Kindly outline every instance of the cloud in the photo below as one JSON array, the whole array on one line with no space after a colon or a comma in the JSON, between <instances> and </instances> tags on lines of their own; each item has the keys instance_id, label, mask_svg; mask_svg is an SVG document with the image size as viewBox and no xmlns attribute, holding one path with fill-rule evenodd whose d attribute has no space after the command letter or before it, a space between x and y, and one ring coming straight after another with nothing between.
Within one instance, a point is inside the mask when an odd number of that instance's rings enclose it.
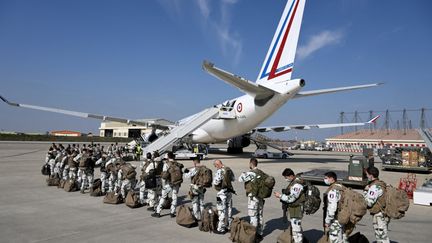
<instances>
[{"instance_id":1,"label":"cloud","mask_svg":"<svg viewBox=\"0 0 432 243\"><path fill-rule=\"evenodd\" d=\"M201 17L203 21L199 21L203 24L203 33L211 35L217 35L211 39L216 39L224 57L232 60L233 64L237 65L241 59L243 43L239 33L232 30L232 24L231 19L233 6L238 3L238 0L221 0L217 1L205 0L194 0L193 4L197 6ZM190 1L174 0L158 0L159 3L170 16L174 19L180 18L184 14L183 11L193 9L189 7L183 7L184 4L190 4Z\"/></svg>"},{"instance_id":2,"label":"cloud","mask_svg":"<svg viewBox=\"0 0 432 243\"><path fill-rule=\"evenodd\" d=\"M236 32L234 32L230 29L231 25L231 6L237 3L237 0L223 0L220 4L220 17L219 21L212 22L217 34L218 40L221 47L223 55L232 57L233 63L236 66L239 62L241 57L243 44L240 35Z\"/></svg>"},{"instance_id":3,"label":"cloud","mask_svg":"<svg viewBox=\"0 0 432 243\"><path fill-rule=\"evenodd\" d=\"M201 14L204 19L207 20L209 18L210 14L210 9L209 0L196 0L196 4L197 3Z\"/></svg>"},{"instance_id":4,"label":"cloud","mask_svg":"<svg viewBox=\"0 0 432 243\"><path fill-rule=\"evenodd\" d=\"M297 51L297 57L300 59L304 59L320 49L321 49L327 46L336 44L340 42L344 36L343 32L339 30L335 31L326 30L321 32L316 35L312 36L306 44L299 47Z\"/></svg>"}]
</instances>

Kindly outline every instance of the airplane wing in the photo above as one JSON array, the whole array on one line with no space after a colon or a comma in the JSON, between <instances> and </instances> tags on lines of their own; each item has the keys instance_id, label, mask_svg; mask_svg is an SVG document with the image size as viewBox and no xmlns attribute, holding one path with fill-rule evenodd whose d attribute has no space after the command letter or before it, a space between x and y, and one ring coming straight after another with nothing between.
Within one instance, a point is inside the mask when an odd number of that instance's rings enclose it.
<instances>
[{"instance_id":1,"label":"airplane wing","mask_svg":"<svg viewBox=\"0 0 432 243\"><path fill-rule=\"evenodd\" d=\"M63 114L73 116L84 118L91 118L100 120L105 121L119 122L121 123L132 124L151 127L163 130L168 130L170 126L165 124L158 123L159 119L140 121L128 119L114 117L94 114L86 113L82 112L72 111L54 108L39 106L24 104L14 103L9 101L2 96L0 96L0 99L6 103L11 106L31 109L44 111Z\"/></svg>"},{"instance_id":2,"label":"airplane wing","mask_svg":"<svg viewBox=\"0 0 432 243\"><path fill-rule=\"evenodd\" d=\"M332 93L343 91L345 91L359 89L374 87L384 84L382 83L374 83L376 84L371 84L352 86L336 88L324 89L308 91L301 91L296 94L293 98L301 98L309 96L319 95L323 94Z\"/></svg>"},{"instance_id":3,"label":"airplane wing","mask_svg":"<svg viewBox=\"0 0 432 243\"><path fill-rule=\"evenodd\" d=\"M256 83L243 78L237 75L228 72L214 66L214 64L204 60L203 65L203 69L212 75L236 87L242 91L258 99L266 98L272 96L276 91L273 90Z\"/></svg>"},{"instance_id":4,"label":"airplane wing","mask_svg":"<svg viewBox=\"0 0 432 243\"><path fill-rule=\"evenodd\" d=\"M377 116L367 122L359 123L347 123L327 124L322 124L302 125L298 125L278 126L262 127L258 127L252 130L252 134L254 132L270 132L268 131L281 132L286 131L294 129L301 130L308 130L316 128L331 128L344 127L357 126L361 126L369 124L376 122L376 120L381 116Z\"/></svg>"}]
</instances>

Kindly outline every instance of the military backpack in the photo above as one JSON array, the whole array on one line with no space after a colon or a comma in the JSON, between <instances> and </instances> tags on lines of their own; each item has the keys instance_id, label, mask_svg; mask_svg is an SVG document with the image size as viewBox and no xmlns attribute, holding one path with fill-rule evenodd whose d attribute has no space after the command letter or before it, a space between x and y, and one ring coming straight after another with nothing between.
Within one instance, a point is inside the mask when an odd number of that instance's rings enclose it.
<instances>
[{"instance_id":1,"label":"military backpack","mask_svg":"<svg viewBox=\"0 0 432 243\"><path fill-rule=\"evenodd\" d=\"M233 171L228 167L224 167L224 173L222 181L219 185L215 185L215 189L218 191L222 190L223 189L227 189L231 191L232 192L234 192L232 185L232 181L233 181L235 177Z\"/></svg>"},{"instance_id":2,"label":"military backpack","mask_svg":"<svg viewBox=\"0 0 432 243\"><path fill-rule=\"evenodd\" d=\"M362 194L361 194L346 187L342 187L340 190L341 194L341 197L338 203L338 207L337 218L340 224L344 225L350 222L353 224L355 224L360 221L367 211L367 204Z\"/></svg>"},{"instance_id":3,"label":"military backpack","mask_svg":"<svg viewBox=\"0 0 432 243\"><path fill-rule=\"evenodd\" d=\"M304 206L304 211L306 215L314 214L320 207L321 203L320 192L318 188L314 185L313 185L309 182L305 182L304 187L304 193L305 197Z\"/></svg>"},{"instance_id":4,"label":"military backpack","mask_svg":"<svg viewBox=\"0 0 432 243\"><path fill-rule=\"evenodd\" d=\"M123 172L123 176L124 178L122 179L133 179L135 178L137 173L136 174L135 168L131 165L133 164L128 163L125 163L121 168Z\"/></svg>"},{"instance_id":5,"label":"military backpack","mask_svg":"<svg viewBox=\"0 0 432 243\"><path fill-rule=\"evenodd\" d=\"M218 214L216 210L210 207L208 207L203 210L201 214L201 220L198 224L200 232L201 231L208 232L212 232L216 230L217 230L218 218Z\"/></svg>"},{"instance_id":6,"label":"military backpack","mask_svg":"<svg viewBox=\"0 0 432 243\"><path fill-rule=\"evenodd\" d=\"M208 168L204 166L200 166L196 174L193 178L191 182L192 184L197 185L203 187L210 188L212 185L213 178L211 169Z\"/></svg>"},{"instance_id":7,"label":"military backpack","mask_svg":"<svg viewBox=\"0 0 432 243\"><path fill-rule=\"evenodd\" d=\"M195 227L198 225L197 221L192 212L191 208L185 204L178 206L176 210L177 212L176 218L176 222L177 224L188 228Z\"/></svg>"},{"instance_id":8,"label":"military backpack","mask_svg":"<svg viewBox=\"0 0 432 243\"><path fill-rule=\"evenodd\" d=\"M275 180L274 177L270 176L262 171L258 169L255 169L254 171L256 175L255 179L245 184L246 189L247 193L252 193L252 195L258 198L264 199L265 198L269 198L271 195L275 184Z\"/></svg>"},{"instance_id":9,"label":"military backpack","mask_svg":"<svg viewBox=\"0 0 432 243\"><path fill-rule=\"evenodd\" d=\"M387 185L385 195L386 193L386 203L384 211L385 216L386 215L392 219L399 219L405 216L406 211L408 210L409 206L410 203L406 192L402 190L396 188L390 185Z\"/></svg>"},{"instance_id":10,"label":"military backpack","mask_svg":"<svg viewBox=\"0 0 432 243\"><path fill-rule=\"evenodd\" d=\"M182 171L183 165L180 163L173 161L171 161L169 167L167 171L168 177L168 179L172 185L180 185L183 181L183 175Z\"/></svg>"}]
</instances>

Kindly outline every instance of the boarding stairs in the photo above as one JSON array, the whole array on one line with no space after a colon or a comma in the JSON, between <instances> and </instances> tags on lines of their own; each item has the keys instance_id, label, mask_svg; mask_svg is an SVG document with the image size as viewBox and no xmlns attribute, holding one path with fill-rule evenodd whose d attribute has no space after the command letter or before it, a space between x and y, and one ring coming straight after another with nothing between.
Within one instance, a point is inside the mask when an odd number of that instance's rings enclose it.
<instances>
[{"instance_id":1,"label":"boarding stairs","mask_svg":"<svg viewBox=\"0 0 432 243\"><path fill-rule=\"evenodd\" d=\"M175 144L198 128L211 119L216 117L219 113L219 108L213 107L205 110L197 114L189 119L184 124L180 124L169 131L169 133L159 138L147 146L143 150L144 155L149 152L151 153L157 150L161 154L171 149L174 144Z\"/></svg>"},{"instance_id":2,"label":"boarding stairs","mask_svg":"<svg viewBox=\"0 0 432 243\"><path fill-rule=\"evenodd\" d=\"M271 138L268 137L260 133L255 132L255 133L250 136L250 140L256 143L258 147L258 144L262 144L280 151L284 151L284 149L278 145L272 142Z\"/></svg>"},{"instance_id":3,"label":"boarding stairs","mask_svg":"<svg viewBox=\"0 0 432 243\"><path fill-rule=\"evenodd\" d=\"M432 151L432 132L430 130L426 129L418 129L418 131L421 136L425 142L428 148Z\"/></svg>"}]
</instances>

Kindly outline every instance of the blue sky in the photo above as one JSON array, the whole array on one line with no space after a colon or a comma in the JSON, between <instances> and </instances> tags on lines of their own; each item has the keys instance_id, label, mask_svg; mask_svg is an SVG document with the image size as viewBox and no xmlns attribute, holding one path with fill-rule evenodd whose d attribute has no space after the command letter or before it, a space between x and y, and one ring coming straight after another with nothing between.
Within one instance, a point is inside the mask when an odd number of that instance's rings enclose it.
<instances>
[{"instance_id":1,"label":"blue sky","mask_svg":"<svg viewBox=\"0 0 432 243\"><path fill-rule=\"evenodd\" d=\"M282 0L217 0L79 1L12 1L0 0L0 94L12 101L135 119L160 117L177 120L228 99L242 95L240 91L205 73L201 68L202 60L210 60L220 67L252 80L256 78L286 2ZM329 123L338 122L340 111L432 108L430 97L432 60L432 2L427 0L406 1L394 0L342 0L322 1L310 0L306 3L293 78L304 78L307 84L304 90L327 88L385 81L385 86L373 89L318 96L291 101L262 125ZM50 113L13 108L0 103L0 130L12 131L41 132L60 129L97 132L100 122ZM278 135L287 138L296 136L306 138L336 134L338 129L319 132L294 132ZM392 119L397 120L402 115L394 114ZM414 120L420 115L412 114Z\"/></svg>"}]
</instances>

